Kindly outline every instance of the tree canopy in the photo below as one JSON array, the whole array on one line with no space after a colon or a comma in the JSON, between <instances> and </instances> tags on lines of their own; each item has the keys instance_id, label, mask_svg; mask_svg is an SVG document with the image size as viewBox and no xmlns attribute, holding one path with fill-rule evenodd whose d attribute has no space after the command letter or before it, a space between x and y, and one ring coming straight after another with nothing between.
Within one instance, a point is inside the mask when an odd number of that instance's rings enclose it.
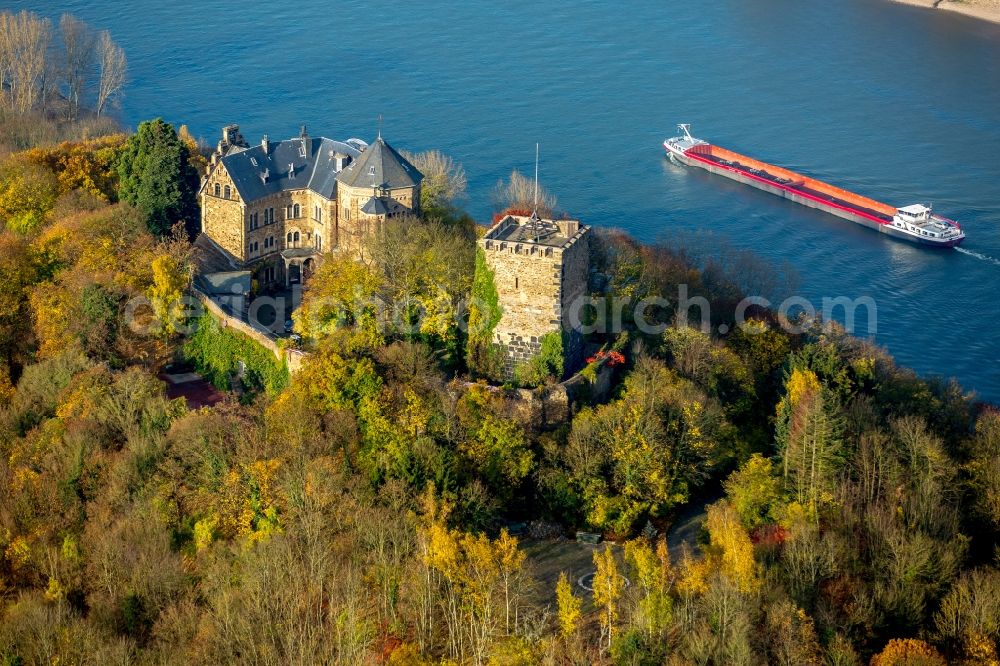
<instances>
[{"instance_id":1,"label":"tree canopy","mask_svg":"<svg viewBox=\"0 0 1000 666\"><path fill-rule=\"evenodd\" d=\"M160 119L142 122L135 134L129 137L118 163L119 196L142 213L151 232L159 236L168 235L172 227L179 222L191 227L198 218L197 194L198 175L190 163L190 148L178 136L173 126Z\"/></svg>"}]
</instances>

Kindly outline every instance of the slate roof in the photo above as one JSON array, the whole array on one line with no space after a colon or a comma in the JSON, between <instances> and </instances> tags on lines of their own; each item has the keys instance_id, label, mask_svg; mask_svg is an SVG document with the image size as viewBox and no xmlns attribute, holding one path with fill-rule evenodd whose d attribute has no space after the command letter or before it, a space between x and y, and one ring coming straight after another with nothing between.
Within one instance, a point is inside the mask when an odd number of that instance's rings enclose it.
<instances>
[{"instance_id":1,"label":"slate roof","mask_svg":"<svg viewBox=\"0 0 1000 666\"><path fill-rule=\"evenodd\" d=\"M380 137L362 153L360 158L354 161L336 176L339 181L351 187L367 187L383 189L392 189L413 187L423 179L423 175L408 161Z\"/></svg>"},{"instance_id":2,"label":"slate roof","mask_svg":"<svg viewBox=\"0 0 1000 666\"><path fill-rule=\"evenodd\" d=\"M305 137L310 147L309 157L303 156L301 151L303 139L297 138L271 143L266 156L261 145L231 152L221 159L243 200L249 203L266 196L288 190L307 188L329 199L334 198L336 186L335 155L340 154L350 157L353 164L362 153L355 147L346 143L319 137ZM266 169L268 173L266 183L260 176Z\"/></svg>"},{"instance_id":3,"label":"slate roof","mask_svg":"<svg viewBox=\"0 0 1000 666\"><path fill-rule=\"evenodd\" d=\"M405 210L404 206L390 197L381 197L371 196L361 208L361 211L369 215L393 215Z\"/></svg>"},{"instance_id":4,"label":"slate roof","mask_svg":"<svg viewBox=\"0 0 1000 666\"><path fill-rule=\"evenodd\" d=\"M224 295L231 296L235 294L245 294L251 292L251 273L247 271L228 271L200 274L197 277L198 286L208 295Z\"/></svg>"}]
</instances>

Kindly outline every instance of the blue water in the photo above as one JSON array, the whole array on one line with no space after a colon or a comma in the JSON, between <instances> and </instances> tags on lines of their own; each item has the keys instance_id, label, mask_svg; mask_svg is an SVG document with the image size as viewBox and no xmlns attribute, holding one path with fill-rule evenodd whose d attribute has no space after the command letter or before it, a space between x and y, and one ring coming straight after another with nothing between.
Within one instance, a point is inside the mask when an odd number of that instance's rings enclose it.
<instances>
[{"instance_id":1,"label":"blue water","mask_svg":"<svg viewBox=\"0 0 1000 666\"><path fill-rule=\"evenodd\" d=\"M469 176L468 209L482 221L491 214L490 190L512 167L531 172L536 140L542 144L542 182L558 195L560 207L592 224L624 227L642 240L707 232L776 262L790 262L800 274L800 294L817 303L823 297L873 298L877 304L877 341L920 373L953 376L988 400L1000 401L1000 298L1000 25L876 0L714 0L710 2L482 2L375 3L358 1L168 3L48 0L43 7L13 3L54 16L65 10L111 32L128 54L131 76L121 113L128 125L159 114L214 143L221 125L237 121L248 138L293 136L305 122L313 135L374 137L379 113L389 142L414 150L439 148L464 163ZM938 211L963 222L970 254L922 249L706 174L665 162L659 145L678 122L692 122L696 134L724 146L796 169L897 205L932 201Z\"/></svg>"}]
</instances>

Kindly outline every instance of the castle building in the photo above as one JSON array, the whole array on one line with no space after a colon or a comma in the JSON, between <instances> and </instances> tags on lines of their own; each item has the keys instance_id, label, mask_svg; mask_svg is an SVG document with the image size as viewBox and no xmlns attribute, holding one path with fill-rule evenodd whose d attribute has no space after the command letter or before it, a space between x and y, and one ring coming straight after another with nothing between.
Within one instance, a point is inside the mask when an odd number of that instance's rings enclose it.
<instances>
[{"instance_id":1,"label":"castle building","mask_svg":"<svg viewBox=\"0 0 1000 666\"><path fill-rule=\"evenodd\" d=\"M493 342L505 350L506 374L512 377L514 366L529 360L540 352L543 336L557 331L562 336L565 372L570 373L580 365L583 357L583 336L573 319L581 316L582 299L586 296L589 272L589 254L590 227L575 220L553 220L511 215L507 215L491 228L478 242L485 255L487 264L494 274L494 282L502 315L493 333Z\"/></svg>"},{"instance_id":2,"label":"castle building","mask_svg":"<svg viewBox=\"0 0 1000 666\"><path fill-rule=\"evenodd\" d=\"M207 168L200 190L201 232L229 255L232 262L252 272L262 286L279 286L302 281L317 267L323 253L334 249L361 254L364 238L389 217L419 213L421 173L379 136L371 145L357 139L341 141L309 136L303 126L298 137L272 143L265 134L259 145L248 145L235 124L223 128L222 136Z\"/></svg>"}]
</instances>

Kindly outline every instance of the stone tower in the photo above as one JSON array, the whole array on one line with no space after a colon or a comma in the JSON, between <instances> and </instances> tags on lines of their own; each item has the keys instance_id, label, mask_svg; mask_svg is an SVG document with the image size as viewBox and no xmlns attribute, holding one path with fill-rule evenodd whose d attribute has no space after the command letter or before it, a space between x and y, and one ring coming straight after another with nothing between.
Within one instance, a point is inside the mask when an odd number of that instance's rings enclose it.
<instances>
[{"instance_id":1,"label":"stone tower","mask_svg":"<svg viewBox=\"0 0 1000 666\"><path fill-rule=\"evenodd\" d=\"M479 241L489 267L494 273L494 280L502 315L493 333L493 342L505 349L506 374L511 377L515 365L529 360L541 351L541 338L551 332L562 332L565 373L569 373L577 369L582 359L582 334L570 324L570 311L581 313L579 304L571 308L575 301L586 296L589 270L589 227L574 220L550 220L523 216L507 215L491 228Z\"/></svg>"}]
</instances>

